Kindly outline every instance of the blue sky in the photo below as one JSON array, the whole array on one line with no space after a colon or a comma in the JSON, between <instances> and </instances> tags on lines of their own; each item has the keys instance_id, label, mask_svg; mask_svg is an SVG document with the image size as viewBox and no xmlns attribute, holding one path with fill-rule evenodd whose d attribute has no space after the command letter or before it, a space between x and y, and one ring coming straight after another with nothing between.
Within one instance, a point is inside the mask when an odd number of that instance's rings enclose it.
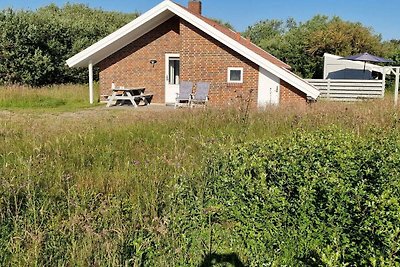
<instances>
[{"instance_id":1,"label":"blue sky","mask_svg":"<svg viewBox=\"0 0 400 267\"><path fill-rule=\"evenodd\" d=\"M267 19L285 19L289 17L293 17L298 21L305 21L317 14L322 14L331 16L336 15L346 20L362 22L365 25L373 28L376 33L380 33L385 40L392 39L400 39L400 0L286 0L202 0L203 4L203 14L208 17L217 18L230 22L238 31L244 31L247 26L251 25L260 20ZM107 0L71 0L67 1L61 0L0 0L0 9L10 7L28 9L34 9L51 3L55 3L60 6L67 2L74 3L83 3L93 7L99 7L105 10L114 10L126 12L138 11L142 13L150 9L162 0L126 0L122 1L114 0L113 1ZM174 0L183 5L187 5L188 0Z\"/></svg>"}]
</instances>

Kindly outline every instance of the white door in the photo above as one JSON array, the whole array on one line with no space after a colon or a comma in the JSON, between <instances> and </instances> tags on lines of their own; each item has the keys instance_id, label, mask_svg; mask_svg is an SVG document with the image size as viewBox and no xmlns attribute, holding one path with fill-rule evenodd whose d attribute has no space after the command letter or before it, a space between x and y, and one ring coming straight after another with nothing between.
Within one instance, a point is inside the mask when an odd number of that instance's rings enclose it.
<instances>
[{"instance_id":1,"label":"white door","mask_svg":"<svg viewBox=\"0 0 400 267\"><path fill-rule=\"evenodd\" d=\"M180 75L180 61L179 54L166 54L165 59L166 64L165 69L165 103L168 104L175 103L176 96L179 91Z\"/></svg>"},{"instance_id":2,"label":"white door","mask_svg":"<svg viewBox=\"0 0 400 267\"><path fill-rule=\"evenodd\" d=\"M262 107L261 108L265 107L269 105L277 105L279 104L280 92L280 79L266 70L260 67L259 70L259 74L258 97L258 107Z\"/></svg>"}]
</instances>

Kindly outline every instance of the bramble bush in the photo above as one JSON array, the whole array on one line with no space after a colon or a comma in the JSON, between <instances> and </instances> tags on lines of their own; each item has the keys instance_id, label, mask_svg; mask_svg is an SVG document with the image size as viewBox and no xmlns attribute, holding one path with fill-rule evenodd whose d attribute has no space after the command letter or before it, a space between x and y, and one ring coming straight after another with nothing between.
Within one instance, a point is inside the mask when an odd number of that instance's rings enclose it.
<instances>
[{"instance_id":1,"label":"bramble bush","mask_svg":"<svg viewBox=\"0 0 400 267\"><path fill-rule=\"evenodd\" d=\"M192 255L200 249L223 255L236 252L244 263L250 266L394 266L400 264L399 252L400 244L400 143L397 133L386 133L363 138L334 128L311 133L299 132L292 136L273 141L260 141L218 150L210 160L203 178L196 182L197 186L181 183L176 205L180 210L170 220L179 220L171 225L174 229L180 229L182 237L186 239L186 255Z\"/></svg>"}]
</instances>

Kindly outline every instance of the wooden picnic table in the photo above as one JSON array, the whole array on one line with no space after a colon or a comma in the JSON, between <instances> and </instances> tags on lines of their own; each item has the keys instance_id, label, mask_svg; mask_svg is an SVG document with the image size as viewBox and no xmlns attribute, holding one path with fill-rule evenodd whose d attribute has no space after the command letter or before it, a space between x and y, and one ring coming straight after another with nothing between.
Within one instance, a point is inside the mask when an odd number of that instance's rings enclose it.
<instances>
[{"instance_id":1,"label":"wooden picnic table","mask_svg":"<svg viewBox=\"0 0 400 267\"><path fill-rule=\"evenodd\" d=\"M149 103L147 99L148 98L152 96L151 94L145 94L145 87L134 87L132 88L118 88L112 89L113 92L109 99L108 98L107 107L108 107L112 106L114 101L117 103L118 101L122 101L122 105L127 100L131 102L134 107L138 107L138 102L139 104L142 100L146 106L150 104Z\"/></svg>"}]
</instances>

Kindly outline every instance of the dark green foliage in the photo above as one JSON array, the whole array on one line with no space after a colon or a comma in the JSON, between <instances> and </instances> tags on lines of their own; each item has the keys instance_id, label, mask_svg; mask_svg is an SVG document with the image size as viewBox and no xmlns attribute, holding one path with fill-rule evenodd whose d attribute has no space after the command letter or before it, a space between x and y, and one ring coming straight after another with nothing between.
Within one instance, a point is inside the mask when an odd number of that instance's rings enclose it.
<instances>
[{"instance_id":1,"label":"dark green foliage","mask_svg":"<svg viewBox=\"0 0 400 267\"><path fill-rule=\"evenodd\" d=\"M392 59L394 62L389 65L395 66L399 66L400 64L400 40L391 40L384 43L386 51L388 51L388 57Z\"/></svg>"},{"instance_id":2,"label":"dark green foliage","mask_svg":"<svg viewBox=\"0 0 400 267\"><path fill-rule=\"evenodd\" d=\"M268 47L268 42L272 42L276 41L275 39L286 33L288 31L296 27L296 22L291 18L285 22L281 20L269 20L261 21L253 25L248 27L244 34L246 37L250 38L250 40L256 44L258 44L263 47Z\"/></svg>"},{"instance_id":3,"label":"dark green foliage","mask_svg":"<svg viewBox=\"0 0 400 267\"><path fill-rule=\"evenodd\" d=\"M80 69L71 69L66 66L66 59L74 55L117 29L135 18L138 14L125 14L92 9L82 4L67 4L62 8L52 5L33 11L17 11L10 9L0 11L0 84L23 84L33 86L41 86L51 84L74 83L86 83L87 71Z\"/></svg>"},{"instance_id":4,"label":"dark green foliage","mask_svg":"<svg viewBox=\"0 0 400 267\"><path fill-rule=\"evenodd\" d=\"M213 252L225 254L235 252L250 266L394 266L400 264L400 202L400 141L397 135L388 133L367 140L334 128L314 133L297 133L292 137L274 141L252 143L218 151L211 159L203 181L204 185L196 188L185 188L181 193L182 208L186 213L186 217L179 220L188 223L178 226L186 237L201 238L206 242L209 235L208 225L213 228ZM212 223L208 224L208 215L212 217Z\"/></svg>"}]
</instances>

